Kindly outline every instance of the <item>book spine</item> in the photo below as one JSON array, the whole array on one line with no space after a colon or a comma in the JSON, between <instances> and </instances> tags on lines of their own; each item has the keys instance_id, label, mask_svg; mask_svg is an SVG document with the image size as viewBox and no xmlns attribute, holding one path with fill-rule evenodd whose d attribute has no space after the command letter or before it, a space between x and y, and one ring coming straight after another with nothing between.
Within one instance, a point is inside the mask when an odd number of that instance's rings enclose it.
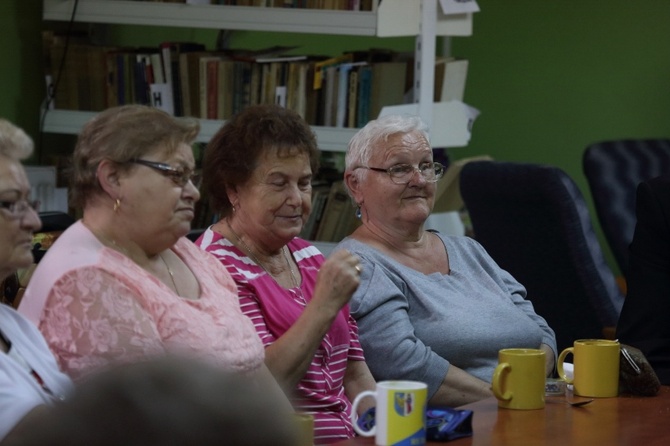
<instances>
[{"instance_id":1,"label":"book spine","mask_svg":"<svg viewBox=\"0 0 670 446\"><path fill-rule=\"evenodd\" d=\"M218 87L218 60L213 60L206 63L206 82L207 86L206 109L206 119L217 119Z\"/></svg>"}]
</instances>

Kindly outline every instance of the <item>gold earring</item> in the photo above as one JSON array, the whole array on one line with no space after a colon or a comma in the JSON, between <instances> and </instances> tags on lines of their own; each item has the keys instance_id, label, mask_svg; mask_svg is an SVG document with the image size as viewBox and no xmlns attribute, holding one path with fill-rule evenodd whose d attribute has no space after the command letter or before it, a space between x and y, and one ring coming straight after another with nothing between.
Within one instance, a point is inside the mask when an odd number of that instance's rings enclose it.
<instances>
[{"instance_id":1,"label":"gold earring","mask_svg":"<svg viewBox=\"0 0 670 446\"><path fill-rule=\"evenodd\" d=\"M121 205L121 201L118 197L115 201L113 208L113 211L116 213L120 207Z\"/></svg>"}]
</instances>

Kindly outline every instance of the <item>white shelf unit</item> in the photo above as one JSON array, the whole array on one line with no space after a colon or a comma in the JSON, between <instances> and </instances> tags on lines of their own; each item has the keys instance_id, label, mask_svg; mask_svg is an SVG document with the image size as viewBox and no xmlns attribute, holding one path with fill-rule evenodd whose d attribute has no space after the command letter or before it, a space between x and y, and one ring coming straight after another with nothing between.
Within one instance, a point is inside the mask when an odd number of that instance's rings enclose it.
<instances>
[{"instance_id":1,"label":"white shelf unit","mask_svg":"<svg viewBox=\"0 0 670 446\"><path fill-rule=\"evenodd\" d=\"M434 43L435 36L466 36L472 34L472 14L443 16L436 4L436 0L385 0L371 12L211 5L194 5L183 3L170 3L123 0L79 0L74 18L75 22L187 27L217 29L267 31L389 37L394 36L417 36L421 41ZM50 110L45 114L43 128L47 133L78 134L84 123L93 116L94 112ZM321 150L328 151L345 151L348 142L357 130L349 128L313 127ZM43 0L43 20L70 21L76 0ZM457 126L454 130L455 137L440 147L457 147L467 145L470 133L469 119L464 108L462 116L445 124ZM202 130L198 140L206 143L220 127L223 121L201 120ZM432 122L432 104L421 104L429 94L417 95L420 114L428 123ZM425 71L434 69L434 53L430 58L423 54L421 60ZM432 78L424 75L422 81L424 91L428 87L432 91ZM422 17L430 17L429 26L422 26Z\"/></svg>"},{"instance_id":2,"label":"white shelf unit","mask_svg":"<svg viewBox=\"0 0 670 446\"><path fill-rule=\"evenodd\" d=\"M80 131L85 123L95 115L96 112L64 110L59 110L50 110L46 113L43 126L44 131L48 133L65 134L77 135ZM353 128L317 127L312 127L317 137L319 148L324 151L332 151L337 152L346 150L346 144L353 136L357 130ZM200 119L201 129L196 141L205 143L209 141L213 135L217 132L224 121Z\"/></svg>"},{"instance_id":3,"label":"white shelf unit","mask_svg":"<svg viewBox=\"0 0 670 446\"><path fill-rule=\"evenodd\" d=\"M414 36L419 34L419 17L421 0L384 0L374 12L287 8L273 8L215 5L194 5L183 3L170 3L124 0L80 0L74 21L92 23L123 24L186 27L197 28L264 31L388 37L393 36ZM466 36L472 34L472 17L469 13L447 17L438 16L441 26L437 31L438 35ZM70 21L75 0L43 0L43 20Z\"/></svg>"}]
</instances>

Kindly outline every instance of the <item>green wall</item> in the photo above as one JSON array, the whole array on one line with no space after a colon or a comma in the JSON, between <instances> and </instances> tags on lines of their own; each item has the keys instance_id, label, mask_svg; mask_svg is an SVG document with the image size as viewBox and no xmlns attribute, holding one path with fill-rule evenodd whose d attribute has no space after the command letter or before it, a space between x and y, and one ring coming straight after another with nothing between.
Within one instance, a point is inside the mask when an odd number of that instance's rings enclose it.
<instances>
[{"instance_id":1,"label":"green wall","mask_svg":"<svg viewBox=\"0 0 670 446\"><path fill-rule=\"evenodd\" d=\"M40 29L41 25L41 2L37 0L1 0L0 5L0 59L3 63L0 67L0 116L10 120L22 127L33 136L37 134L39 118L39 107L45 90L44 71L42 65L42 53Z\"/></svg>"},{"instance_id":2,"label":"green wall","mask_svg":"<svg viewBox=\"0 0 670 446\"><path fill-rule=\"evenodd\" d=\"M465 101L481 110L481 114L475 123L469 147L450 151L455 158L488 153L498 160L537 162L554 165L564 169L577 183L591 206L591 197L580 165L585 146L600 140L643 137L670 137L670 0L656 0L478 0L482 12L475 14L473 36L452 39L452 54L470 59ZM611 255L606 248L607 259L613 264ZM601 245L607 246L601 236Z\"/></svg>"},{"instance_id":3,"label":"green wall","mask_svg":"<svg viewBox=\"0 0 670 446\"><path fill-rule=\"evenodd\" d=\"M559 166L573 177L590 203L590 197L581 168L581 156L586 145L600 140L629 137L670 137L670 0L477 0L482 12L475 14L473 36L451 38L451 54L471 60L465 100L482 112L474 125L469 147L451 149L454 158L488 154L499 160L538 162ZM39 106L44 93L41 41L41 0L1 0L0 8L0 54L3 65L0 71L0 114L37 136L39 127ZM391 46L403 50L412 50L412 38L381 39L293 34L235 32L230 40L233 47L261 47L279 44L303 45L302 50L313 53L334 53L357 48ZM102 28L102 36L122 43L155 44L163 40L202 39L209 45L214 45L216 31L127 26ZM48 135L36 139L46 152L69 150L71 138Z\"/></svg>"}]
</instances>

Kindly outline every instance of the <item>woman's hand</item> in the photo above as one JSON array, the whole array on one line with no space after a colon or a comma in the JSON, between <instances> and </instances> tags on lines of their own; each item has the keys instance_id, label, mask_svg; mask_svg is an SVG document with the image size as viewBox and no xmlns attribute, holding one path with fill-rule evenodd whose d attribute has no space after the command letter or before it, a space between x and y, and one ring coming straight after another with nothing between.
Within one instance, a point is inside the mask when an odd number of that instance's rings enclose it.
<instances>
[{"instance_id":1,"label":"woman's hand","mask_svg":"<svg viewBox=\"0 0 670 446\"><path fill-rule=\"evenodd\" d=\"M554 371L555 365L555 353L550 346L545 344L541 344L540 349L544 351L545 353L546 376L551 376Z\"/></svg>"},{"instance_id":2,"label":"woman's hand","mask_svg":"<svg viewBox=\"0 0 670 446\"><path fill-rule=\"evenodd\" d=\"M293 325L271 345L266 347L266 364L283 389L290 390L301 380L309 366L320 343L343 306L348 303L359 284L359 259L346 251L342 250L334 253L320 268L312 298L301 315Z\"/></svg>"},{"instance_id":3,"label":"woman's hand","mask_svg":"<svg viewBox=\"0 0 670 446\"><path fill-rule=\"evenodd\" d=\"M336 314L342 307L348 303L360 283L360 263L358 257L345 250L340 250L333 253L321 267L319 271L312 301L312 303L330 311Z\"/></svg>"}]
</instances>

